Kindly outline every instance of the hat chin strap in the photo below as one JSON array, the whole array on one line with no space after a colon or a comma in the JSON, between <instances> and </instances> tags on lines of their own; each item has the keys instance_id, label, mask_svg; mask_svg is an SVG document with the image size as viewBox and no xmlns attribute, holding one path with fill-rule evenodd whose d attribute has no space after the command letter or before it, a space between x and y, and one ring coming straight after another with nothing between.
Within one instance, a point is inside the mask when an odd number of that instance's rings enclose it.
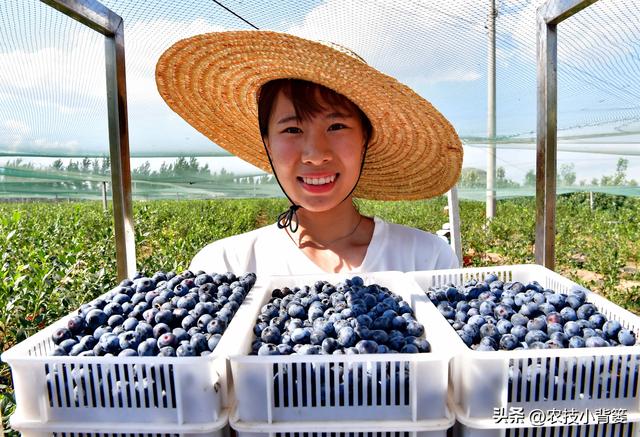
<instances>
[{"instance_id":1,"label":"hat chin strap","mask_svg":"<svg viewBox=\"0 0 640 437\"><path fill-rule=\"evenodd\" d=\"M275 178L282 191L285 195L292 205L285 211L278 215L277 224L279 229L289 228L292 233L296 233L299 226L299 221L297 213L298 208L299 210L303 206L295 204L284 189L277 175L267 147L263 137L261 135L262 142ZM345 200L349 198L356 188L362 174L368 148L368 138L365 143L365 147L361 162L358 178L352 189L340 203L344 202Z\"/></svg>"}]
</instances>

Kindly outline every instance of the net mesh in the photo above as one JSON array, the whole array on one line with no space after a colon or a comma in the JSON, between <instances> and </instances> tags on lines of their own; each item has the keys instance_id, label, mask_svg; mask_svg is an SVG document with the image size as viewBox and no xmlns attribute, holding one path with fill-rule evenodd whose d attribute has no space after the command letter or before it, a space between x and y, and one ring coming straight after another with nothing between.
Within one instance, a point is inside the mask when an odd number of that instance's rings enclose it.
<instances>
[{"instance_id":1,"label":"net mesh","mask_svg":"<svg viewBox=\"0 0 640 437\"><path fill-rule=\"evenodd\" d=\"M162 52L177 40L203 32L253 28L277 30L345 46L362 56L369 64L411 86L450 119L465 143L465 168L482 170L487 139L487 31L489 0L458 0L446 3L433 0L328 0L324 1L190 0L183 1L103 0L103 4L124 18L130 146L133 169L152 163L151 167L134 174L134 194L137 198L278 195L279 191L273 181L262 178L256 168L238 163L221 178L211 159L229 156L169 110L156 91L154 77L155 63ZM103 36L41 2L29 0L4 0L0 5L0 197L100 197L101 181L109 181L108 169L82 168L82 158L103 160L108 155L107 110ZM636 196L640 161L640 4L633 0L600 0L558 26L558 134L559 166L574 164L574 177L563 178L564 189L611 191ZM498 165L507 172L498 188L498 198L534 194L525 177L535 166L536 92L536 11L542 0L496 0L497 128ZM180 157L192 157L212 167L194 174L166 169ZM481 195L463 193L482 189L481 183L461 180L462 197L484 199ZM615 177L621 159L626 162L624 177ZM604 161L592 154L607 154ZM606 161L609 167L593 170Z\"/></svg>"}]
</instances>

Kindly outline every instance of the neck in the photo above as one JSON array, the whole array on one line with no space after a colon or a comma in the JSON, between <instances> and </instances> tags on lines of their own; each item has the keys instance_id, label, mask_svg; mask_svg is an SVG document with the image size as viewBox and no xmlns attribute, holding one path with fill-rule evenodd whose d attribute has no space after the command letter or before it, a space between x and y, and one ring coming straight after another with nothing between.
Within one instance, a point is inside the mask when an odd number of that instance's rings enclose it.
<instances>
[{"instance_id":1,"label":"neck","mask_svg":"<svg viewBox=\"0 0 640 437\"><path fill-rule=\"evenodd\" d=\"M300 243L306 240L322 243L328 243L348 236L358 224L361 219L359 212L354 207L350 196L334 208L328 211L318 212L311 212L303 208L298 210L299 224L298 237L295 237Z\"/></svg>"}]
</instances>

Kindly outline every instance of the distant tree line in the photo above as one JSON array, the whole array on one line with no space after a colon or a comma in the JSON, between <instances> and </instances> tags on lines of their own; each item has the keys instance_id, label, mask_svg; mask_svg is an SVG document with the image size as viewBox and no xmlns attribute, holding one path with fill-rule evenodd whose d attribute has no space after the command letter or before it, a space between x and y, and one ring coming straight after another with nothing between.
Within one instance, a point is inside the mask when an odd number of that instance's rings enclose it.
<instances>
[{"instance_id":1,"label":"distant tree line","mask_svg":"<svg viewBox=\"0 0 640 437\"><path fill-rule=\"evenodd\" d=\"M196 157L180 157L172 162L163 162L158 169L151 170L151 163L147 161L132 170L132 177L134 181L166 181L190 183L200 182L250 184L275 184L276 182L272 175L239 176L222 168L219 172L210 170L209 164L200 165ZM48 179L66 173L63 180L53 182L54 186L75 189L98 189L102 181L87 177L83 175L100 176L110 176L110 157L90 159L86 157L79 160L70 159L66 166L62 159L57 159L48 166L44 167L35 165L20 158L7 162L6 167L40 173ZM47 181L47 185L51 186L51 182Z\"/></svg>"},{"instance_id":2,"label":"distant tree line","mask_svg":"<svg viewBox=\"0 0 640 437\"><path fill-rule=\"evenodd\" d=\"M557 185L561 187L582 186L638 186L638 182L634 179L627 179L628 159L623 158L619 158L614 175L606 175L599 179L594 177L588 185L587 180L581 180L576 184L577 177L575 171L575 166L573 163L560 165L557 175ZM506 178L504 167L498 167L496 171L495 186L499 188L535 187L536 183L536 179L535 170L531 169L525 175L522 184ZM463 188L486 188L486 171L475 168L464 168L461 175L458 185Z\"/></svg>"}]
</instances>

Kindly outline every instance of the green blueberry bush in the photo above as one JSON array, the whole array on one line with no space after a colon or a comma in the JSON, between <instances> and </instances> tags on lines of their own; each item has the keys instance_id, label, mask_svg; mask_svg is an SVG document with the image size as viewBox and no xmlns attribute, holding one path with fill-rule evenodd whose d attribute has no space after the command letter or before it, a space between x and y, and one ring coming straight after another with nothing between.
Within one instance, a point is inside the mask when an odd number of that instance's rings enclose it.
<instances>
[{"instance_id":1,"label":"green blueberry bush","mask_svg":"<svg viewBox=\"0 0 640 437\"><path fill-rule=\"evenodd\" d=\"M93 298L105 292L116 283L116 271L112 211L104 211L100 202L60 203L5 203L0 205L0 350L4 351ZM640 224L640 199L597 195L594 210L590 208L588 196L578 193L557 198L556 270L634 312L640 313ZM272 222L288 205L287 199L245 199L229 200L140 201L134 203L137 261L139 270L152 273L158 270L184 270L197 250L211 241L248 231ZM469 266L534 263L535 201L532 197L499 201L496 218L487 223L484 203L465 201L460 203L464 265ZM427 201L393 202L355 201L362 214L378 216L386 220L435 232L448 220L445 197ZM14 407L8 366L0 363L0 411L5 422Z\"/></svg>"}]
</instances>

